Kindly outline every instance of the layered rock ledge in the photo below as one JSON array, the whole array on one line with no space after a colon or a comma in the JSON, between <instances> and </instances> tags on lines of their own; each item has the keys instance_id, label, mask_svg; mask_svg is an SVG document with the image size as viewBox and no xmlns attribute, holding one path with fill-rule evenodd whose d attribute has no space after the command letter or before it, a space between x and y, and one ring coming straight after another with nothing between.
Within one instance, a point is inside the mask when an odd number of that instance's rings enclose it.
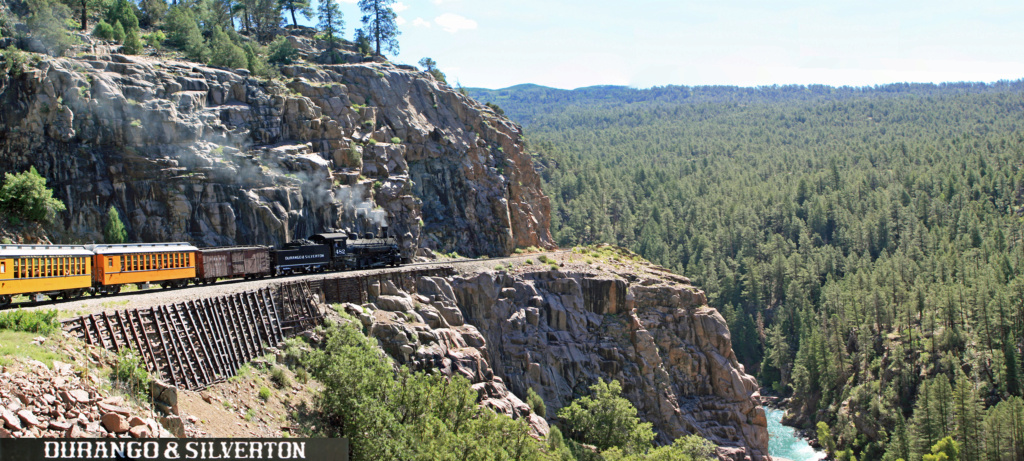
<instances>
[{"instance_id":1,"label":"layered rock ledge","mask_svg":"<svg viewBox=\"0 0 1024 461\"><path fill-rule=\"evenodd\" d=\"M621 381L624 396L636 406L642 418L653 423L660 443L667 443L686 434L698 434L719 445L722 459L768 459L767 419L760 404L757 381L745 372L732 352L730 332L720 313L707 306L705 295L686 279L646 263L580 265L578 256L569 256L560 271L543 266L521 264L509 271L482 270L451 277L425 277L417 280L415 293L405 293L388 282L370 290L380 295L366 306L345 305L396 361L415 369L434 369L449 375L459 372L473 382L484 404L510 416L528 418L536 431L544 434L559 409L587 392L588 387L599 379ZM523 401L529 388L537 392L547 404L548 422L533 414Z\"/></svg>"}]
</instances>

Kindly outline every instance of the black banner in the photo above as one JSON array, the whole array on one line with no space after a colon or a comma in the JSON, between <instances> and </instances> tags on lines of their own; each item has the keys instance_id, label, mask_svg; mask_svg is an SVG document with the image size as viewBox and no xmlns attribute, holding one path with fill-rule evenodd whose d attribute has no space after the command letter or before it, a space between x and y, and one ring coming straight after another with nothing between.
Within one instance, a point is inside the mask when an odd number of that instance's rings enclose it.
<instances>
[{"instance_id":1,"label":"black banner","mask_svg":"<svg viewBox=\"0 0 1024 461\"><path fill-rule=\"evenodd\" d=\"M0 461L93 460L219 460L224 461L247 460L291 460L348 461L349 446L347 439L308 438L252 439L237 438L227 439L23 439L0 439Z\"/></svg>"}]
</instances>

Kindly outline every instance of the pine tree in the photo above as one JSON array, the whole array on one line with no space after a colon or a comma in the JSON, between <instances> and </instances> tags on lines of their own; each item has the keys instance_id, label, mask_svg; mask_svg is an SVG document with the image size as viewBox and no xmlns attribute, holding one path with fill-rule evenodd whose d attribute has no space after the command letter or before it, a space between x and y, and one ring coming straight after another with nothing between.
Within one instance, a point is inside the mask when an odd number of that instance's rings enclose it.
<instances>
[{"instance_id":1,"label":"pine tree","mask_svg":"<svg viewBox=\"0 0 1024 461\"><path fill-rule=\"evenodd\" d=\"M954 392L953 410L956 429L954 433L961 448L960 455L964 461L979 461L983 459L983 454L981 445L983 406L974 383L958 368L958 375Z\"/></svg>"},{"instance_id":2,"label":"pine tree","mask_svg":"<svg viewBox=\"0 0 1024 461\"><path fill-rule=\"evenodd\" d=\"M289 12L294 26L297 26L296 11L302 14L307 19L311 19L312 13L309 0L277 0L280 8Z\"/></svg>"},{"instance_id":3,"label":"pine tree","mask_svg":"<svg viewBox=\"0 0 1024 461\"><path fill-rule=\"evenodd\" d=\"M930 452L930 447L936 443L939 437L931 400L932 394L930 390L933 380L927 380L922 382L918 390L918 395L910 425L911 429L911 458L918 458L922 455Z\"/></svg>"},{"instance_id":4,"label":"pine tree","mask_svg":"<svg viewBox=\"0 0 1024 461\"><path fill-rule=\"evenodd\" d=\"M344 30L344 20L339 6L336 0L321 0L318 7L319 28L328 43L328 51L333 52L337 47L337 43Z\"/></svg>"},{"instance_id":5,"label":"pine tree","mask_svg":"<svg viewBox=\"0 0 1024 461\"><path fill-rule=\"evenodd\" d=\"M1019 366L1018 358L1014 338L1008 335L1004 335L1003 346L1003 350L1006 378L1005 383L1005 389L1007 394L1013 396L1021 396L1021 388Z\"/></svg>"},{"instance_id":6,"label":"pine tree","mask_svg":"<svg viewBox=\"0 0 1024 461\"><path fill-rule=\"evenodd\" d=\"M103 231L104 242L110 244L123 243L127 241L127 232L116 208L112 205L108 210L106 222Z\"/></svg>"},{"instance_id":7,"label":"pine tree","mask_svg":"<svg viewBox=\"0 0 1024 461\"><path fill-rule=\"evenodd\" d=\"M395 0L359 0L360 10L364 13L362 17L363 29L368 37L375 43L375 55L382 56L382 44L383 49L395 54L399 53L399 46L397 38L400 33L397 28L396 19L397 15L390 6Z\"/></svg>"},{"instance_id":8,"label":"pine tree","mask_svg":"<svg viewBox=\"0 0 1024 461\"><path fill-rule=\"evenodd\" d=\"M888 448L884 459L889 460L901 459L906 460L910 459L910 442L907 429L906 422L901 411L897 409L895 426L888 443Z\"/></svg>"},{"instance_id":9,"label":"pine tree","mask_svg":"<svg viewBox=\"0 0 1024 461\"><path fill-rule=\"evenodd\" d=\"M222 28L215 29L210 41L211 56L210 61L210 65L221 66L236 69L244 69L248 67L248 61L244 49L234 43L229 36Z\"/></svg>"},{"instance_id":10,"label":"pine tree","mask_svg":"<svg viewBox=\"0 0 1024 461\"><path fill-rule=\"evenodd\" d=\"M138 29L139 25L138 19L135 14L133 5L127 0L115 0L106 13L106 22L113 24L120 22L126 33L129 29Z\"/></svg>"}]
</instances>

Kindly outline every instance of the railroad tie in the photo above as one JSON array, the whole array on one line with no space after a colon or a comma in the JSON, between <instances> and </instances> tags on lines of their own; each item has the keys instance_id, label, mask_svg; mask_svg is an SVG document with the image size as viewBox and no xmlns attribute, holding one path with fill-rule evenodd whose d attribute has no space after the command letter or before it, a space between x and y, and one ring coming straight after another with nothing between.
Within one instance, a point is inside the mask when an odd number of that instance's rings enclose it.
<instances>
[{"instance_id":1,"label":"railroad tie","mask_svg":"<svg viewBox=\"0 0 1024 461\"><path fill-rule=\"evenodd\" d=\"M99 322L96 319L96 314L90 314L90 319L94 328L95 328L97 338L101 347L104 349L107 349L107 347L103 337Z\"/></svg>"},{"instance_id":2,"label":"railroad tie","mask_svg":"<svg viewBox=\"0 0 1024 461\"><path fill-rule=\"evenodd\" d=\"M109 333L109 337L113 346L113 352L120 353L120 347L116 336L116 332L112 325L109 317L106 311L105 311L100 314Z\"/></svg>"},{"instance_id":3,"label":"railroad tie","mask_svg":"<svg viewBox=\"0 0 1024 461\"><path fill-rule=\"evenodd\" d=\"M245 312L245 318L251 326L254 344L257 344L257 350L261 350L261 356L265 348L264 344L269 343L269 340L265 339L261 333L258 318L258 312L250 302L249 292L246 292L239 295L239 300Z\"/></svg>"},{"instance_id":4,"label":"railroad tie","mask_svg":"<svg viewBox=\"0 0 1024 461\"><path fill-rule=\"evenodd\" d=\"M274 302L272 293L268 289L263 289L259 292L263 299L264 305L268 312L268 316L272 321L275 328L275 332L279 342L284 342L284 334L281 325L281 321L276 304Z\"/></svg>"},{"instance_id":5,"label":"railroad tie","mask_svg":"<svg viewBox=\"0 0 1024 461\"><path fill-rule=\"evenodd\" d=\"M92 337L90 333L88 325L86 320L87 318L86 316L82 316L79 318L81 325L81 330L87 344L92 345L93 343Z\"/></svg>"},{"instance_id":6,"label":"railroad tie","mask_svg":"<svg viewBox=\"0 0 1024 461\"><path fill-rule=\"evenodd\" d=\"M210 364L209 355L205 353L198 326L195 322L191 321L188 315L188 307L184 302L179 305L175 303L175 314L180 324L183 328L183 334L187 340L190 352L190 356L194 358L196 363L196 368L198 368L203 379L200 387L210 384L214 379Z\"/></svg>"},{"instance_id":7,"label":"railroad tie","mask_svg":"<svg viewBox=\"0 0 1024 461\"><path fill-rule=\"evenodd\" d=\"M186 353L184 342L179 332L177 323L171 314L170 309L167 305L161 306L160 312L166 326L170 333L171 343L176 356L179 371L185 378L184 384L186 389L193 388L190 386L198 386L199 382L198 375L195 370L189 357Z\"/></svg>"},{"instance_id":8,"label":"railroad tie","mask_svg":"<svg viewBox=\"0 0 1024 461\"><path fill-rule=\"evenodd\" d=\"M224 359L224 356L215 326L208 314L208 307L205 300L199 300L194 303L195 308L194 314L199 324L203 325L203 332L208 343L212 356L212 361L218 373L222 378L226 378L232 374Z\"/></svg>"},{"instance_id":9,"label":"railroad tie","mask_svg":"<svg viewBox=\"0 0 1024 461\"><path fill-rule=\"evenodd\" d=\"M250 291L245 293L245 296L255 317L258 328L257 330L265 344L271 346L276 346L277 344L270 331L269 324L255 291Z\"/></svg>"},{"instance_id":10,"label":"railroad tie","mask_svg":"<svg viewBox=\"0 0 1024 461\"><path fill-rule=\"evenodd\" d=\"M163 322L156 308L150 307L149 312L150 316L153 320L153 325L160 342L160 348L163 349L172 384L178 388L184 385L183 379L178 379L178 371L175 365L175 361L172 357L174 350L165 337Z\"/></svg>"},{"instance_id":11,"label":"railroad tie","mask_svg":"<svg viewBox=\"0 0 1024 461\"><path fill-rule=\"evenodd\" d=\"M249 305L243 293L236 295L236 303L241 309L243 313L242 319L246 326L246 330L249 336L249 339L258 356L264 355L265 351L265 347L259 336L257 326Z\"/></svg>"},{"instance_id":12,"label":"railroad tie","mask_svg":"<svg viewBox=\"0 0 1024 461\"><path fill-rule=\"evenodd\" d=\"M229 313L237 339L243 347L243 360L247 362L256 357L256 351L252 346L243 318L241 318L242 314L236 302L234 297L229 297L225 299L225 303L228 308Z\"/></svg>"},{"instance_id":13,"label":"railroad tie","mask_svg":"<svg viewBox=\"0 0 1024 461\"><path fill-rule=\"evenodd\" d=\"M193 324L196 325L196 331L203 345L205 353L208 359L206 363L214 370L215 380L219 381L225 379L229 376L227 371L222 361L222 358L210 333L210 324L203 316L203 310L201 302L189 301L190 307L188 315Z\"/></svg>"},{"instance_id":14,"label":"railroad tie","mask_svg":"<svg viewBox=\"0 0 1024 461\"><path fill-rule=\"evenodd\" d=\"M149 361L152 363L153 371L158 373L160 369L159 364L147 332L139 309L134 309L135 318L139 326L139 331L145 345L149 355Z\"/></svg>"},{"instance_id":15,"label":"railroad tie","mask_svg":"<svg viewBox=\"0 0 1024 461\"><path fill-rule=\"evenodd\" d=\"M176 303L167 308L173 324L175 333L180 345L188 367L195 384L193 389L202 388L205 383L209 382L209 377L198 350L196 348L186 324L181 314L184 304L180 305Z\"/></svg>"},{"instance_id":16,"label":"railroad tie","mask_svg":"<svg viewBox=\"0 0 1024 461\"><path fill-rule=\"evenodd\" d=\"M217 299L214 299L205 301L209 306L209 314L219 337L218 339L225 354L225 360L230 366L232 375L236 374L242 362L235 349L235 344L231 339L227 323L224 318L224 314Z\"/></svg>"}]
</instances>

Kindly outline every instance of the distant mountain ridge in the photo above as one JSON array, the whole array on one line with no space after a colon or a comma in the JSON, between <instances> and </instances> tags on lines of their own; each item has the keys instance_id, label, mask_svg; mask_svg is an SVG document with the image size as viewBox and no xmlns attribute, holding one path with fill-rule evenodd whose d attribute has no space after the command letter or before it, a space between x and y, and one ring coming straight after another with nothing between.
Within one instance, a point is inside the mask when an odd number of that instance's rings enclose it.
<instances>
[{"instance_id":1,"label":"distant mountain ridge","mask_svg":"<svg viewBox=\"0 0 1024 461\"><path fill-rule=\"evenodd\" d=\"M777 85L750 87L722 85L708 85L690 86L672 85L640 89L625 86L603 85L584 87L568 90L527 83L500 89L466 88L470 96L481 102L497 104L514 120L526 126L536 122L538 117L561 113L569 108L582 105L604 108L618 107L641 103L668 104L727 103L748 104L802 100L847 100L851 98L890 98L894 96L918 96L957 95L1012 91L1024 91L1024 79L987 83L976 82L926 83L896 83L866 87L815 85Z\"/></svg>"}]
</instances>

